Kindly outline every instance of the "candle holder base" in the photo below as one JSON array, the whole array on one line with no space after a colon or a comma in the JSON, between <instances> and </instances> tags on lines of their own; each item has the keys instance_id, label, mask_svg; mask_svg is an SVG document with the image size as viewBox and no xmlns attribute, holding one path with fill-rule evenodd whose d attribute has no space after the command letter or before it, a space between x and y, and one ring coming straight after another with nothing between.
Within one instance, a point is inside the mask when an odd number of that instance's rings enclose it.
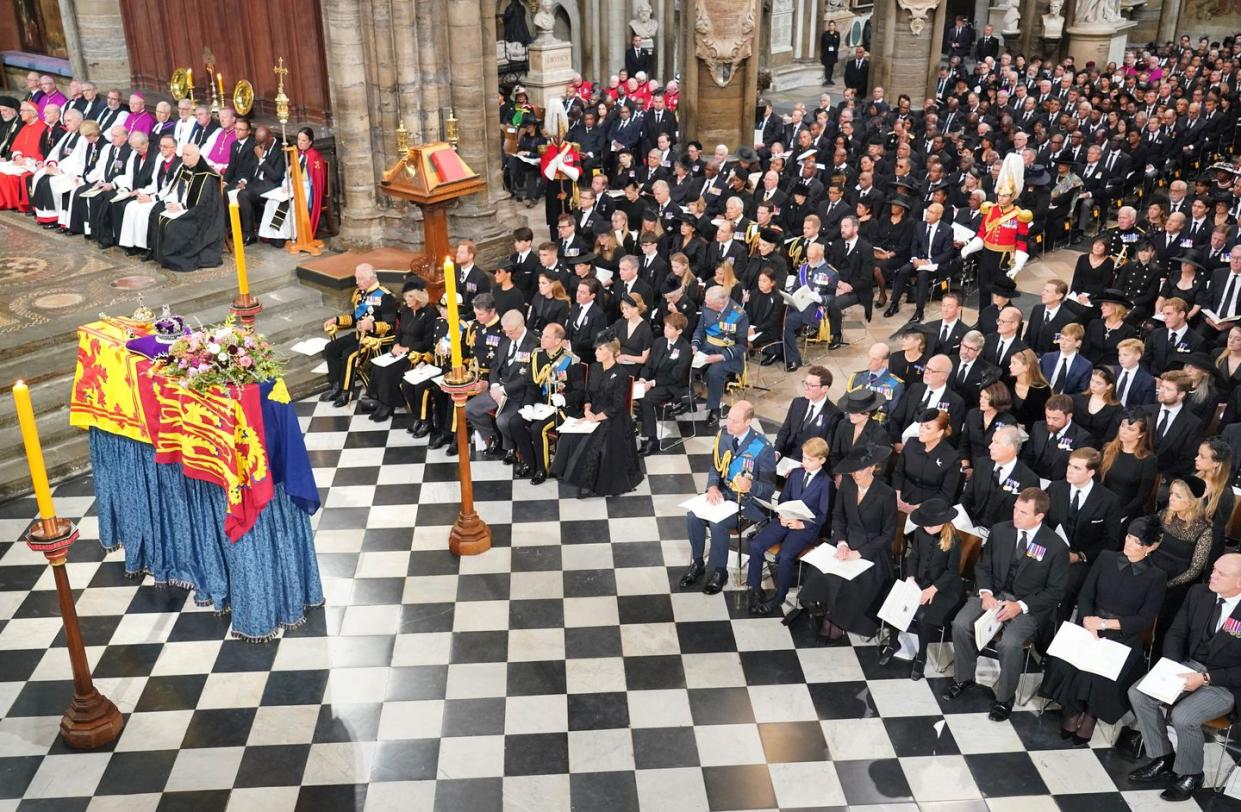
<instances>
[{"instance_id":1,"label":"candle holder base","mask_svg":"<svg viewBox=\"0 0 1241 812\"><path fill-rule=\"evenodd\" d=\"M263 307L257 297L247 293L236 296L231 304L231 311L247 328L252 328L257 315L262 312Z\"/></svg>"},{"instance_id":2,"label":"candle holder base","mask_svg":"<svg viewBox=\"0 0 1241 812\"><path fill-rule=\"evenodd\" d=\"M451 553L458 556L482 554L490 549L492 545L492 535L489 527L473 510L467 514L464 510L459 514L450 531L449 538L449 549Z\"/></svg>"},{"instance_id":3,"label":"candle holder base","mask_svg":"<svg viewBox=\"0 0 1241 812\"><path fill-rule=\"evenodd\" d=\"M75 695L73 701L62 717L60 728L62 738L67 746L76 750L91 750L108 744L119 736L124 726L124 717L110 700L92 687L85 695Z\"/></svg>"},{"instance_id":4,"label":"candle holder base","mask_svg":"<svg viewBox=\"0 0 1241 812\"><path fill-rule=\"evenodd\" d=\"M26 540L28 547L33 551L42 553L53 563L64 558L68 549L80 536L75 524L67 519L53 518L42 519L29 530Z\"/></svg>"}]
</instances>

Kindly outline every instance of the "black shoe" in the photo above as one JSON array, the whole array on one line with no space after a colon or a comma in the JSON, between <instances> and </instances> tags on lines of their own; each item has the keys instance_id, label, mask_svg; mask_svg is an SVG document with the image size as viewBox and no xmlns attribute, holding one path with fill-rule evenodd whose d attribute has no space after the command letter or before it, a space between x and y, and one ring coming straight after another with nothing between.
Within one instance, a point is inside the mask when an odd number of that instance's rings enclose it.
<instances>
[{"instance_id":1,"label":"black shoe","mask_svg":"<svg viewBox=\"0 0 1241 812\"><path fill-rule=\"evenodd\" d=\"M919 659L916 656L912 663L910 677L911 681L919 681L923 679L925 675L925 659Z\"/></svg>"},{"instance_id":2,"label":"black shoe","mask_svg":"<svg viewBox=\"0 0 1241 812\"><path fill-rule=\"evenodd\" d=\"M1089 737L1083 737L1075 733L1070 736L1073 744L1078 747L1088 746L1091 740Z\"/></svg>"},{"instance_id":3,"label":"black shoe","mask_svg":"<svg viewBox=\"0 0 1241 812\"><path fill-rule=\"evenodd\" d=\"M992 706L989 712L988 717L991 721L998 722L1006 721L1011 715L1013 704L1012 702L1001 702L997 701Z\"/></svg>"},{"instance_id":4,"label":"black shoe","mask_svg":"<svg viewBox=\"0 0 1241 812\"><path fill-rule=\"evenodd\" d=\"M839 339L834 339L828 346L829 351L840 349L846 346L845 342Z\"/></svg>"},{"instance_id":5,"label":"black shoe","mask_svg":"<svg viewBox=\"0 0 1241 812\"><path fill-rule=\"evenodd\" d=\"M504 455L501 461L506 465L515 465L517 460L515 450L510 450L504 451Z\"/></svg>"},{"instance_id":6,"label":"black shoe","mask_svg":"<svg viewBox=\"0 0 1241 812\"><path fill-rule=\"evenodd\" d=\"M705 566L702 561L695 561L688 570L684 573L679 582L680 589L688 589L693 587L697 581L705 572Z\"/></svg>"},{"instance_id":7,"label":"black shoe","mask_svg":"<svg viewBox=\"0 0 1241 812\"><path fill-rule=\"evenodd\" d=\"M423 420L416 420L410 428L410 432L414 437L419 438L427 436L430 432L431 428L429 421Z\"/></svg>"},{"instance_id":8,"label":"black shoe","mask_svg":"<svg viewBox=\"0 0 1241 812\"><path fill-rule=\"evenodd\" d=\"M341 392L332 403L333 406L339 408L347 406L351 399L351 393L347 392Z\"/></svg>"},{"instance_id":9,"label":"black shoe","mask_svg":"<svg viewBox=\"0 0 1241 812\"><path fill-rule=\"evenodd\" d=\"M436 433L431 436L427 447L432 450L441 448L449 444L451 439L450 435Z\"/></svg>"},{"instance_id":10,"label":"black shoe","mask_svg":"<svg viewBox=\"0 0 1241 812\"><path fill-rule=\"evenodd\" d=\"M530 466L524 463L519 463L514 466L513 472L515 478L522 479L531 477L533 470Z\"/></svg>"},{"instance_id":11,"label":"black shoe","mask_svg":"<svg viewBox=\"0 0 1241 812\"><path fill-rule=\"evenodd\" d=\"M690 407L688 403L684 401L680 401L672 408L672 413L677 416L684 415L690 411Z\"/></svg>"},{"instance_id":12,"label":"black shoe","mask_svg":"<svg viewBox=\"0 0 1241 812\"><path fill-rule=\"evenodd\" d=\"M325 392L319 396L318 400L321 402L327 402L335 400L341 393L341 388L333 386L331 387Z\"/></svg>"},{"instance_id":13,"label":"black shoe","mask_svg":"<svg viewBox=\"0 0 1241 812\"><path fill-rule=\"evenodd\" d=\"M382 422L390 419L393 415L393 410L390 406L382 405L372 413L369 420L376 422Z\"/></svg>"},{"instance_id":14,"label":"black shoe","mask_svg":"<svg viewBox=\"0 0 1241 812\"><path fill-rule=\"evenodd\" d=\"M925 319L924 314L921 310L917 310L914 314L910 321L913 323L922 323Z\"/></svg>"},{"instance_id":15,"label":"black shoe","mask_svg":"<svg viewBox=\"0 0 1241 812\"><path fill-rule=\"evenodd\" d=\"M359 413L367 414L375 412L381 406L378 402L368 397L360 399L355 410Z\"/></svg>"},{"instance_id":16,"label":"black shoe","mask_svg":"<svg viewBox=\"0 0 1241 812\"><path fill-rule=\"evenodd\" d=\"M486 446L481 455L486 459L494 460L503 458L505 453L501 443L498 439L487 440Z\"/></svg>"},{"instance_id":17,"label":"black shoe","mask_svg":"<svg viewBox=\"0 0 1241 812\"><path fill-rule=\"evenodd\" d=\"M547 474L542 470L537 470L531 478L531 484L536 486L544 483L547 479Z\"/></svg>"},{"instance_id":18,"label":"black shoe","mask_svg":"<svg viewBox=\"0 0 1241 812\"><path fill-rule=\"evenodd\" d=\"M1201 787L1203 782L1203 772L1191 775L1179 776L1161 793L1160 798L1165 801L1172 802L1182 802L1190 799L1195 791Z\"/></svg>"},{"instance_id":19,"label":"black shoe","mask_svg":"<svg viewBox=\"0 0 1241 812\"><path fill-rule=\"evenodd\" d=\"M795 372L802 366L796 362L790 362L785 365L786 372L791 373Z\"/></svg>"},{"instance_id":20,"label":"black shoe","mask_svg":"<svg viewBox=\"0 0 1241 812\"><path fill-rule=\"evenodd\" d=\"M1131 782L1144 784L1159 783L1164 783L1173 777L1172 766L1174 762L1174 754L1170 753L1162 757L1154 758L1144 766L1130 772L1128 778Z\"/></svg>"},{"instance_id":21,"label":"black shoe","mask_svg":"<svg viewBox=\"0 0 1241 812\"><path fill-rule=\"evenodd\" d=\"M727 581L727 572L722 570L715 570L708 578L703 588L703 593L707 595L715 595L722 591Z\"/></svg>"},{"instance_id":22,"label":"black shoe","mask_svg":"<svg viewBox=\"0 0 1241 812\"><path fill-rule=\"evenodd\" d=\"M941 697L946 700L955 700L968 688L975 684L970 680L965 681L955 681L942 692Z\"/></svg>"},{"instance_id":23,"label":"black shoe","mask_svg":"<svg viewBox=\"0 0 1241 812\"><path fill-rule=\"evenodd\" d=\"M639 454L643 456L648 456L656 452L657 446L656 441L648 438L643 440L639 447Z\"/></svg>"},{"instance_id":24,"label":"black shoe","mask_svg":"<svg viewBox=\"0 0 1241 812\"><path fill-rule=\"evenodd\" d=\"M886 318L890 318L896 315L899 311L899 306L894 300L887 308L882 315Z\"/></svg>"},{"instance_id":25,"label":"black shoe","mask_svg":"<svg viewBox=\"0 0 1241 812\"><path fill-rule=\"evenodd\" d=\"M445 454L450 457L458 456L459 450L457 443L450 441L445 448Z\"/></svg>"},{"instance_id":26,"label":"black shoe","mask_svg":"<svg viewBox=\"0 0 1241 812\"><path fill-rule=\"evenodd\" d=\"M763 356L759 364L764 367L773 365L778 362L779 359L775 354L763 353Z\"/></svg>"},{"instance_id":27,"label":"black shoe","mask_svg":"<svg viewBox=\"0 0 1241 812\"><path fill-rule=\"evenodd\" d=\"M718 427L720 416L718 410L709 410L706 417L706 425L710 428Z\"/></svg>"},{"instance_id":28,"label":"black shoe","mask_svg":"<svg viewBox=\"0 0 1241 812\"><path fill-rule=\"evenodd\" d=\"M887 666L891 661L895 653L895 648L889 644L885 644L880 649L878 657L878 664L881 666Z\"/></svg>"},{"instance_id":29,"label":"black shoe","mask_svg":"<svg viewBox=\"0 0 1241 812\"><path fill-rule=\"evenodd\" d=\"M763 591L756 588L748 588L748 606L750 614L767 614L766 612L762 612L761 608L767 604Z\"/></svg>"}]
</instances>

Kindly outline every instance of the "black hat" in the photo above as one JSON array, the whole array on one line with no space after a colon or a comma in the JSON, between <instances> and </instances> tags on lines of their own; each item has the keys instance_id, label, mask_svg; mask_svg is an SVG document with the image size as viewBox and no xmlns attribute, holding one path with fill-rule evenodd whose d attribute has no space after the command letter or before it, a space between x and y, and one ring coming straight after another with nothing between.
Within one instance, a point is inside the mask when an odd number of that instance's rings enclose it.
<instances>
[{"instance_id":1,"label":"black hat","mask_svg":"<svg viewBox=\"0 0 1241 812\"><path fill-rule=\"evenodd\" d=\"M682 281L675 273L667 273L664 278L661 287L660 294L665 295L682 289Z\"/></svg>"},{"instance_id":2,"label":"black hat","mask_svg":"<svg viewBox=\"0 0 1241 812\"><path fill-rule=\"evenodd\" d=\"M1206 270L1204 266L1198 261L1192 253L1187 253L1173 259L1173 262L1180 264L1189 264L1199 270Z\"/></svg>"},{"instance_id":3,"label":"black hat","mask_svg":"<svg viewBox=\"0 0 1241 812\"><path fill-rule=\"evenodd\" d=\"M1025 187L1040 187L1050 185L1051 181L1050 173L1047 172L1045 167L1039 164L1033 164L1026 168L1024 178Z\"/></svg>"},{"instance_id":4,"label":"black hat","mask_svg":"<svg viewBox=\"0 0 1241 812\"><path fill-rule=\"evenodd\" d=\"M0 96L0 107L6 107L16 110L20 108L20 103L17 98L10 96Z\"/></svg>"},{"instance_id":5,"label":"black hat","mask_svg":"<svg viewBox=\"0 0 1241 812\"><path fill-rule=\"evenodd\" d=\"M1205 493L1206 489L1206 483L1200 478L1196 476L1181 477L1181 481L1187 486L1194 498L1201 499Z\"/></svg>"},{"instance_id":6,"label":"black hat","mask_svg":"<svg viewBox=\"0 0 1241 812\"><path fill-rule=\"evenodd\" d=\"M740 160L750 162L758 161L758 155L752 147L748 146L742 146L737 151L737 155Z\"/></svg>"},{"instance_id":7,"label":"black hat","mask_svg":"<svg viewBox=\"0 0 1241 812\"><path fill-rule=\"evenodd\" d=\"M855 445L842 460L832 470L833 475L851 474L883 463L891 453L891 447L885 444Z\"/></svg>"},{"instance_id":8,"label":"black hat","mask_svg":"<svg viewBox=\"0 0 1241 812\"><path fill-rule=\"evenodd\" d=\"M1217 375L1218 369L1210 356L1205 352L1200 350L1186 353L1173 353L1168 359L1168 365L1176 365L1181 368L1192 367L1202 370L1213 376Z\"/></svg>"},{"instance_id":9,"label":"black hat","mask_svg":"<svg viewBox=\"0 0 1241 812\"><path fill-rule=\"evenodd\" d=\"M594 223L592 229L594 234L598 236L610 233L612 230L610 220L601 218Z\"/></svg>"},{"instance_id":10,"label":"black hat","mask_svg":"<svg viewBox=\"0 0 1241 812\"><path fill-rule=\"evenodd\" d=\"M888 205L894 205L899 206L908 211L912 209L913 205L909 199L902 195L896 195L888 201Z\"/></svg>"},{"instance_id":11,"label":"black hat","mask_svg":"<svg viewBox=\"0 0 1241 812\"><path fill-rule=\"evenodd\" d=\"M776 245L780 245L783 240L783 234L774 228L767 227L760 230L759 235L759 239L765 242Z\"/></svg>"},{"instance_id":12,"label":"black hat","mask_svg":"<svg viewBox=\"0 0 1241 812\"><path fill-rule=\"evenodd\" d=\"M897 178L889 182L888 186L893 189L906 189L912 191L915 189L914 181L904 180Z\"/></svg>"},{"instance_id":13,"label":"black hat","mask_svg":"<svg viewBox=\"0 0 1241 812\"><path fill-rule=\"evenodd\" d=\"M947 189L951 187L951 182L946 179L942 179L930 185L927 190L928 193L932 193L938 191Z\"/></svg>"},{"instance_id":14,"label":"black hat","mask_svg":"<svg viewBox=\"0 0 1241 812\"><path fill-rule=\"evenodd\" d=\"M940 498L931 498L924 501L913 512L910 516L911 521L921 527L937 526L951 523L957 516L957 509Z\"/></svg>"},{"instance_id":15,"label":"black hat","mask_svg":"<svg viewBox=\"0 0 1241 812\"><path fill-rule=\"evenodd\" d=\"M991 292L1012 300L1020 297L1020 293L1017 289L1015 282L1004 274L992 282Z\"/></svg>"},{"instance_id":16,"label":"black hat","mask_svg":"<svg viewBox=\"0 0 1241 812\"><path fill-rule=\"evenodd\" d=\"M860 413L877 411L883 405L883 397L877 392L864 388L859 388L846 393L838 402L838 406L846 413L860 414Z\"/></svg>"},{"instance_id":17,"label":"black hat","mask_svg":"<svg viewBox=\"0 0 1241 812\"><path fill-rule=\"evenodd\" d=\"M593 264L597 259L596 254L592 251L585 251L571 257L561 257L562 260L574 265L581 264Z\"/></svg>"},{"instance_id":18,"label":"black hat","mask_svg":"<svg viewBox=\"0 0 1241 812\"><path fill-rule=\"evenodd\" d=\"M811 186L805 179L799 179L792 189L792 194L797 195L808 196Z\"/></svg>"},{"instance_id":19,"label":"black hat","mask_svg":"<svg viewBox=\"0 0 1241 812\"><path fill-rule=\"evenodd\" d=\"M921 423L930 422L936 420L942 412L938 408L931 407L921 410L916 419L916 422Z\"/></svg>"},{"instance_id":20,"label":"black hat","mask_svg":"<svg viewBox=\"0 0 1241 812\"><path fill-rule=\"evenodd\" d=\"M494 268L495 272L504 271L512 274L516 263L510 260L505 261L500 263Z\"/></svg>"},{"instance_id":21,"label":"black hat","mask_svg":"<svg viewBox=\"0 0 1241 812\"><path fill-rule=\"evenodd\" d=\"M1133 306L1132 302L1126 297L1122 291L1112 288L1107 288L1100 294L1094 297L1093 301L1096 303L1108 302L1120 305L1128 310L1132 310Z\"/></svg>"},{"instance_id":22,"label":"black hat","mask_svg":"<svg viewBox=\"0 0 1241 812\"><path fill-rule=\"evenodd\" d=\"M523 114L519 127L520 126L539 125L543 122L538 116L529 112Z\"/></svg>"},{"instance_id":23,"label":"black hat","mask_svg":"<svg viewBox=\"0 0 1241 812\"><path fill-rule=\"evenodd\" d=\"M688 154L683 154L676 159L683 168L689 169L693 169L694 162L692 158L690 158Z\"/></svg>"},{"instance_id":24,"label":"black hat","mask_svg":"<svg viewBox=\"0 0 1241 812\"><path fill-rule=\"evenodd\" d=\"M414 290L427 290L427 283L422 277L415 275L410 275L403 281L401 294Z\"/></svg>"},{"instance_id":25,"label":"black hat","mask_svg":"<svg viewBox=\"0 0 1241 812\"><path fill-rule=\"evenodd\" d=\"M675 219L680 223L688 224L696 227L699 222L698 216L692 212L682 211L675 214Z\"/></svg>"},{"instance_id":26,"label":"black hat","mask_svg":"<svg viewBox=\"0 0 1241 812\"><path fill-rule=\"evenodd\" d=\"M617 341L617 337L611 328L607 328L598 333L593 342L593 347L597 347Z\"/></svg>"},{"instance_id":27,"label":"black hat","mask_svg":"<svg viewBox=\"0 0 1241 812\"><path fill-rule=\"evenodd\" d=\"M1152 516L1138 518L1131 522L1125 534L1135 536L1143 546L1150 546L1161 540L1161 526L1156 517Z\"/></svg>"}]
</instances>

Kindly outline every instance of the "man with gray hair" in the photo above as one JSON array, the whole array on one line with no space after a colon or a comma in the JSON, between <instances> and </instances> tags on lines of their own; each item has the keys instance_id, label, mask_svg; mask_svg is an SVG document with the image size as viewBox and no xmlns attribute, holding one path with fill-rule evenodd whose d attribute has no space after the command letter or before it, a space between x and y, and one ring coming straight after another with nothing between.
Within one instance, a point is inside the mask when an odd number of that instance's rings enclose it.
<instances>
[{"instance_id":1,"label":"man with gray hair","mask_svg":"<svg viewBox=\"0 0 1241 812\"><path fill-rule=\"evenodd\" d=\"M57 227L62 195L71 188L72 179L84 171L85 140L81 135L80 129L83 119L81 112L75 109L67 109L63 115L65 132L45 155L43 167L30 178L29 184L31 204L38 223L48 229ZM55 183L54 179L63 175L67 175Z\"/></svg>"},{"instance_id":2,"label":"man with gray hair","mask_svg":"<svg viewBox=\"0 0 1241 812\"><path fill-rule=\"evenodd\" d=\"M505 338L500 342L489 370L487 390L470 398L466 405L465 410L469 425L486 440L488 456L499 456L502 451L506 464L517 464L512 425L523 420L519 413L520 409L535 402L538 392L530 372L533 354L540 344L533 332L527 330L524 317L519 311L509 310L500 319ZM533 459L522 459L513 472L520 479L534 474Z\"/></svg>"},{"instance_id":3,"label":"man with gray hair","mask_svg":"<svg viewBox=\"0 0 1241 812\"><path fill-rule=\"evenodd\" d=\"M961 503L977 527L988 527L1011 518L1014 503L1022 490L1029 487L1038 488L1040 484L1038 476L1018 459L1024 433L1016 426L1002 426L993 433L987 456L975 458L972 463L973 473L963 493Z\"/></svg>"},{"instance_id":4,"label":"man with gray hair","mask_svg":"<svg viewBox=\"0 0 1241 812\"><path fill-rule=\"evenodd\" d=\"M328 389L318 397L320 401L332 401L334 406L342 407L348 404L356 381L356 367L363 339L391 343L396 318L397 306L395 297L379 283L374 266L363 262L355 268L355 287L351 296L350 309L346 312L328 319L322 325L330 340L322 352L328 367L327 377ZM186 147L182 157L196 166L201 162L198 148L191 144ZM219 200L217 184L216 204Z\"/></svg>"},{"instance_id":5,"label":"man with gray hair","mask_svg":"<svg viewBox=\"0 0 1241 812\"><path fill-rule=\"evenodd\" d=\"M714 428L719 425L720 405L729 374L740 376L744 369L748 341L749 323L746 313L738 303L732 301L722 286L711 286L706 292L703 310L691 343L695 356L694 367L701 367L707 383L707 426Z\"/></svg>"}]
</instances>

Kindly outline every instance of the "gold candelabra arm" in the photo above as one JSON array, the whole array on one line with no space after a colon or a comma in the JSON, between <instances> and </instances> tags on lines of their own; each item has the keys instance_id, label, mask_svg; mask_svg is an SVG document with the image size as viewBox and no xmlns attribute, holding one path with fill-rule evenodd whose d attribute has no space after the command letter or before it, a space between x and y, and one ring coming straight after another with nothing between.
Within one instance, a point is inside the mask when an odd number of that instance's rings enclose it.
<instances>
[{"instance_id":1,"label":"gold candelabra arm","mask_svg":"<svg viewBox=\"0 0 1241 812\"><path fill-rule=\"evenodd\" d=\"M445 123L445 135L447 140L454 150L457 149L459 142L459 121L455 116L454 111L450 107Z\"/></svg>"}]
</instances>

